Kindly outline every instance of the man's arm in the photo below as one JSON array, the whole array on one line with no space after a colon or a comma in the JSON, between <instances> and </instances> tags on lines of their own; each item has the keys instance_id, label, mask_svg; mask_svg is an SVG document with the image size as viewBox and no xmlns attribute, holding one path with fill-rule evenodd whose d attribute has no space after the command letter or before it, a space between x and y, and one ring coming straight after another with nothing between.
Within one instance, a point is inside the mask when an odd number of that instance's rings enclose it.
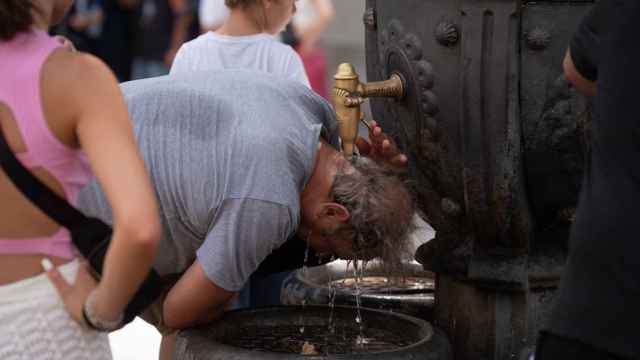
<instances>
[{"instance_id":1,"label":"man's arm","mask_svg":"<svg viewBox=\"0 0 640 360\"><path fill-rule=\"evenodd\" d=\"M165 324L171 328L180 329L204 323L210 322L218 318L223 314L225 306L233 297L236 293L225 290L218 286L208 279L200 263L196 260L182 277L173 287L166 297L163 307L163 316Z\"/></svg>"},{"instance_id":2,"label":"man's arm","mask_svg":"<svg viewBox=\"0 0 640 360\"><path fill-rule=\"evenodd\" d=\"M171 328L183 328L212 321L221 316L226 305L242 287L264 259L287 239L292 229L288 207L274 203L258 200L241 198L225 200L216 210L216 216L211 225L205 240L196 253L197 259L170 291L163 305L163 315L165 324ZM241 174L243 169L237 169Z\"/></svg>"},{"instance_id":3,"label":"man's arm","mask_svg":"<svg viewBox=\"0 0 640 360\"><path fill-rule=\"evenodd\" d=\"M567 80L576 88L578 92L588 97L592 97L596 95L596 83L585 78L576 68L572 58L570 48L566 53L563 63L564 74Z\"/></svg>"}]
</instances>

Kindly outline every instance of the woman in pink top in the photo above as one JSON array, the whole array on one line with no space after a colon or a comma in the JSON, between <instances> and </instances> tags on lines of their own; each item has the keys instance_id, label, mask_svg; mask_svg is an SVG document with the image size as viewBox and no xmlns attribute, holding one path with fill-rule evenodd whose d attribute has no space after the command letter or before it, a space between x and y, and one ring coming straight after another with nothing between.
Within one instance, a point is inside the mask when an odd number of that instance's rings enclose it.
<instances>
[{"instance_id":1,"label":"woman in pink top","mask_svg":"<svg viewBox=\"0 0 640 360\"><path fill-rule=\"evenodd\" d=\"M46 28L63 17L71 0L1 0L0 5L0 125L10 146L21 162L51 189L75 205L77 191L91 179L90 166L108 197L114 216L114 231L101 282L95 284L84 265L76 260L69 233L61 228L27 201L0 169L0 359L111 359L107 335L89 330L82 316L83 305L93 325L107 329L118 322L127 303L150 270L161 231L157 206L151 184L136 146L126 107L115 78L103 63L90 55L71 52L47 35ZM57 266L45 275L42 264L52 264Z\"/></svg>"}]
</instances>

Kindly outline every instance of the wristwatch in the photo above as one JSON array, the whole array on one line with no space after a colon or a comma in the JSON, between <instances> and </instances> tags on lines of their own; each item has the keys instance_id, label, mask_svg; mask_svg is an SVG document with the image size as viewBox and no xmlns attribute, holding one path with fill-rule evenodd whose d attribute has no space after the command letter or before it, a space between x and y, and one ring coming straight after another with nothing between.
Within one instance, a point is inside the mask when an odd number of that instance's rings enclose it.
<instances>
[{"instance_id":1,"label":"wristwatch","mask_svg":"<svg viewBox=\"0 0 640 360\"><path fill-rule=\"evenodd\" d=\"M120 314L117 319L113 320L104 320L95 315L94 306L96 293L95 289L90 292L83 306L82 311L83 320L90 329L101 332L109 332L114 331L120 328L122 324L124 317L124 313Z\"/></svg>"}]
</instances>

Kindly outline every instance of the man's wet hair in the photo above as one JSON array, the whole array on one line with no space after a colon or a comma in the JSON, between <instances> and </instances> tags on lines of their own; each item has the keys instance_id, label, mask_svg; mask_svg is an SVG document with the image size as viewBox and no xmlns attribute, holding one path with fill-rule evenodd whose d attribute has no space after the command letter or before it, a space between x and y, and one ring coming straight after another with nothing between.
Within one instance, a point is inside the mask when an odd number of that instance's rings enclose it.
<instances>
[{"instance_id":1,"label":"man's wet hair","mask_svg":"<svg viewBox=\"0 0 640 360\"><path fill-rule=\"evenodd\" d=\"M344 206L350 213L350 224L355 235L354 242L354 249L356 256L362 258L379 257L389 269L400 267L402 260L408 253L410 234L414 231L413 219L416 212L416 204L408 182L400 177L397 172L366 157L354 156L348 160L354 169L344 166L340 166L334 180L331 190L331 194L335 202Z\"/></svg>"}]
</instances>

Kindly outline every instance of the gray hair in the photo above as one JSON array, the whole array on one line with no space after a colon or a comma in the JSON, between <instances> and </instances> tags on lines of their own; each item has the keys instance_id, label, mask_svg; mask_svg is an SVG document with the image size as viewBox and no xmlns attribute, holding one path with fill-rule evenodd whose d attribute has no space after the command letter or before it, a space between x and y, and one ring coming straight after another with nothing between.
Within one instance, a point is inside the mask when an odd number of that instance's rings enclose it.
<instances>
[{"instance_id":1,"label":"gray hair","mask_svg":"<svg viewBox=\"0 0 640 360\"><path fill-rule=\"evenodd\" d=\"M393 267L399 266L404 255L408 250L409 236L413 229L413 218L416 211L416 207L413 196L406 181L402 180L398 175L388 168L378 164L367 158L355 156L349 160L355 171L347 166L341 167L336 174L331 190L335 202L345 206L350 213L350 222L356 235L354 242L354 249L357 255L374 255L381 258L384 264Z\"/></svg>"}]
</instances>

